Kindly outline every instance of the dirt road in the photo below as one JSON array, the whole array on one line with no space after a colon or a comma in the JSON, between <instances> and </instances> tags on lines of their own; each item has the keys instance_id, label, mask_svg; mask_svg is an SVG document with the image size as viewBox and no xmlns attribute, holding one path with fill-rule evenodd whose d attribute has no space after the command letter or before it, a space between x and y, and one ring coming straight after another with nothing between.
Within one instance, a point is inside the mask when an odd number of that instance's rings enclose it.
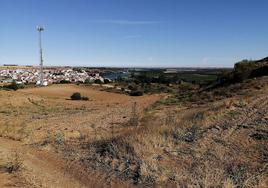
<instances>
[{"instance_id":1,"label":"dirt road","mask_svg":"<svg viewBox=\"0 0 268 188\"><path fill-rule=\"evenodd\" d=\"M0 187L71 187L69 188L78 187L90 187L90 185L85 185L81 183L77 180L73 178L64 170L66 165L63 160L60 160L60 157L55 154L50 153L46 151L34 149L20 143L21 142L13 141L8 139L0 138L0 156L3 161L1 162L3 163L7 162L9 156L15 151L19 154L23 162L23 167L21 171L17 173L13 174L6 173L3 169L0 173Z\"/></svg>"}]
</instances>

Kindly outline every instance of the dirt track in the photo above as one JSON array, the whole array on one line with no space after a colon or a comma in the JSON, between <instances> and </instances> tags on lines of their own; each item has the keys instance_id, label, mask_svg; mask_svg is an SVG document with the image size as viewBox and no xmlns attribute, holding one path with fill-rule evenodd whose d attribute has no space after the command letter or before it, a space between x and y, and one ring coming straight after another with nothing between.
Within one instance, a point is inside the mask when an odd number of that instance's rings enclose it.
<instances>
[{"instance_id":1,"label":"dirt track","mask_svg":"<svg viewBox=\"0 0 268 188\"><path fill-rule=\"evenodd\" d=\"M0 179L0 187L7 187L12 186L17 187L21 187L21 185L27 186L46 187L87 187L78 181L72 178L63 170L66 164L60 158L60 157L55 154L49 153L45 151L37 150L31 148L25 145L23 145L19 142L10 140L8 139L0 138L0 151L7 155L13 153L11 152L17 151L23 160L23 164L24 168L22 173L20 179L16 179L15 175L2 172L0 176L4 177ZM10 178L12 182L8 180Z\"/></svg>"}]
</instances>

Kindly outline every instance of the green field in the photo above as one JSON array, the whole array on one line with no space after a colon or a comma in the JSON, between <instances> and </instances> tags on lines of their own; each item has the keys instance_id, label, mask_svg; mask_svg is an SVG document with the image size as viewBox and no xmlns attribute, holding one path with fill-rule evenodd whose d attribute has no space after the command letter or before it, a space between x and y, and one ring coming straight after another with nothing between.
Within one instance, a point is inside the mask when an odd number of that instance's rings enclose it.
<instances>
[{"instance_id":1,"label":"green field","mask_svg":"<svg viewBox=\"0 0 268 188\"><path fill-rule=\"evenodd\" d=\"M177 74L177 78L178 78L187 82L194 82L198 84L203 84L216 80L218 76L213 74L189 74L191 73L187 74L183 73L181 74Z\"/></svg>"}]
</instances>

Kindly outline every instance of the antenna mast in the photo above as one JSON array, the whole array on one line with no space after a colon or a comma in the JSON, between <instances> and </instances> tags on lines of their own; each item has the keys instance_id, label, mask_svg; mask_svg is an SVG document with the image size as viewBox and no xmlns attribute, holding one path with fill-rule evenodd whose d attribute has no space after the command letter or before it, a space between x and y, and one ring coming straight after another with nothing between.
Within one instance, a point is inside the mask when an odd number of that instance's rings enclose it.
<instances>
[{"instance_id":1,"label":"antenna mast","mask_svg":"<svg viewBox=\"0 0 268 188\"><path fill-rule=\"evenodd\" d=\"M37 26L37 30L39 33L39 40L40 56L40 85L42 86L44 85L44 81L43 68L43 54L42 47L42 43L41 34L43 30L44 32L44 28L41 26Z\"/></svg>"}]
</instances>

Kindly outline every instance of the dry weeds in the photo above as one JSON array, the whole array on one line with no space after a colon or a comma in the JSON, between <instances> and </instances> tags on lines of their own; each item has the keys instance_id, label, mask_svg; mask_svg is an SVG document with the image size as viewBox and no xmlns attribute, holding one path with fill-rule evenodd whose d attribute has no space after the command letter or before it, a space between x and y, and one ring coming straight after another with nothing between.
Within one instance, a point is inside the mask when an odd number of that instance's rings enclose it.
<instances>
[{"instance_id":1,"label":"dry weeds","mask_svg":"<svg viewBox=\"0 0 268 188\"><path fill-rule=\"evenodd\" d=\"M12 138L50 152L57 151L68 162L63 171L82 182L86 182L90 176L97 176L102 185L115 186L123 185L122 182L127 182L125 186L132 184L148 186L191 187L267 187L268 175L267 161L268 151L267 145L268 133L267 127L268 123L268 107L267 88L264 83L263 89L250 92L250 86L241 85L242 91L222 98L218 92L216 100L211 94L200 96L199 100L206 97L205 102L199 105L194 102L183 105L161 105L148 107L162 96L145 96L137 98L111 93L107 93L78 86L56 86L45 88L24 90L14 93L6 92L0 93L6 97L1 98L4 104L0 109L1 123L0 130L1 136ZM78 91L92 99L92 101L70 101L65 99L74 91ZM226 93L234 90L239 86L233 86ZM13 97L17 97L17 101L12 101ZM146 112L142 111L147 108Z\"/></svg>"}]
</instances>

